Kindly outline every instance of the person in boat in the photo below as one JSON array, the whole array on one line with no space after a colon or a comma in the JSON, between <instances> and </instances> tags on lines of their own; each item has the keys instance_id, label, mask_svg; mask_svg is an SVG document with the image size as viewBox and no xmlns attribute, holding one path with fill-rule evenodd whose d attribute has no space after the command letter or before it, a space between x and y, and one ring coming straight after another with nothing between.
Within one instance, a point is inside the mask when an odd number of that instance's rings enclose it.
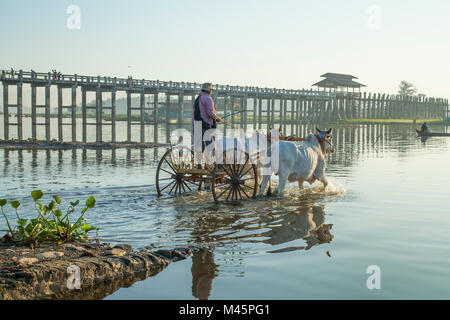
<instances>
[{"instance_id":1,"label":"person in boat","mask_svg":"<svg viewBox=\"0 0 450 320\"><path fill-rule=\"evenodd\" d=\"M217 114L214 106L214 102L211 96L213 89L212 83L203 83L200 94L199 94L194 103L193 109L193 115L192 122L194 130L195 130L195 122L201 122L202 153L205 148L210 142L203 143L203 137L206 131L213 128L216 128L216 123L221 121L221 118ZM194 135L195 138L195 131Z\"/></svg>"},{"instance_id":2,"label":"person in boat","mask_svg":"<svg viewBox=\"0 0 450 320\"><path fill-rule=\"evenodd\" d=\"M428 123L424 122L421 127L421 132L429 132L429 130L427 126L427 124Z\"/></svg>"}]
</instances>

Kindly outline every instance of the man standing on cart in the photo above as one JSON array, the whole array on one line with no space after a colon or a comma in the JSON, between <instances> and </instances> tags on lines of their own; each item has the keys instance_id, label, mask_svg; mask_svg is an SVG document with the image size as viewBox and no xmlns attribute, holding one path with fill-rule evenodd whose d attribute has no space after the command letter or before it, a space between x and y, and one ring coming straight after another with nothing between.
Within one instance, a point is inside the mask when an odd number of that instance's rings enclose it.
<instances>
[{"instance_id":1,"label":"man standing on cart","mask_svg":"<svg viewBox=\"0 0 450 320\"><path fill-rule=\"evenodd\" d=\"M206 131L210 129L216 128L216 123L221 121L221 119L217 114L214 106L214 102L211 96L213 89L212 83L203 83L201 88L201 92L195 101L193 108L193 115L192 120L194 132L194 149L196 154L200 154L200 143L201 145L201 152L202 154L206 147L211 141L204 142L203 137ZM201 162L198 162L199 158L197 156L197 161L198 165ZM201 135L199 134L201 129Z\"/></svg>"}]
</instances>

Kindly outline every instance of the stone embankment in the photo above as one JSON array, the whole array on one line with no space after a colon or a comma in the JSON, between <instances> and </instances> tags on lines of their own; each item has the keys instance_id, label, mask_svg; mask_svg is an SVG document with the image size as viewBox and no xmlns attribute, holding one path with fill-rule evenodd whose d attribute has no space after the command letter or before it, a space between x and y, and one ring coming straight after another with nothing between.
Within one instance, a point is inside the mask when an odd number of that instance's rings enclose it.
<instances>
[{"instance_id":1,"label":"stone embankment","mask_svg":"<svg viewBox=\"0 0 450 320\"><path fill-rule=\"evenodd\" d=\"M150 251L151 247L138 250L134 250L131 245L117 245L112 247L104 243L80 244L67 244L59 246L44 246L34 249L3 243L0 246L0 300L17 299L101 299L122 287L128 287L137 281L143 280L160 272L172 262L185 259L194 252L198 252L206 249L197 247L176 248L172 250L162 250Z\"/></svg>"}]
</instances>

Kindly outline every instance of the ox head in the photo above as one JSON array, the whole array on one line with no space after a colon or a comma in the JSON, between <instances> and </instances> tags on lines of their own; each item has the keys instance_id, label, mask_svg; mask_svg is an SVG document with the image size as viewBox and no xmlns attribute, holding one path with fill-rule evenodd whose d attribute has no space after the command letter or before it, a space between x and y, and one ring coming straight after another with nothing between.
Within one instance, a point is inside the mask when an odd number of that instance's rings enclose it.
<instances>
[{"instance_id":1,"label":"ox head","mask_svg":"<svg viewBox=\"0 0 450 320\"><path fill-rule=\"evenodd\" d=\"M332 142L332 136L331 131L332 133L332 128L331 128L327 131L323 131L317 128L316 129L318 133L316 136L321 146L324 153L325 155L329 152L333 153L335 150L334 146Z\"/></svg>"},{"instance_id":2,"label":"ox head","mask_svg":"<svg viewBox=\"0 0 450 320\"><path fill-rule=\"evenodd\" d=\"M331 230L333 226L333 224L322 224L316 231L317 237L320 243L330 243L334 237L334 236L331 232Z\"/></svg>"}]
</instances>

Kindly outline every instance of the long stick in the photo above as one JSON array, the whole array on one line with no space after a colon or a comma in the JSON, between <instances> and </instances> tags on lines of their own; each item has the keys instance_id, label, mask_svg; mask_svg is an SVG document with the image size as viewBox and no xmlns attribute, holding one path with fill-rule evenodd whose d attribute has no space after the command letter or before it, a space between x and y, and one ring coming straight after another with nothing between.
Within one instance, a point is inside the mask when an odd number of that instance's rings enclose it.
<instances>
[{"instance_id":1,"label":"long stick","mask_svg":"<svg viewBox=\"0 0 450 320\"><path fill-rule=\"evenodd\" d=\"M233 115L235 115L246 111L248 110L243 110L230 114L226 115L222 118L227 118Z\"/></svg>"},{"instance_id":2,"label":"long stick","mask_svg":"<svg viewBox=\"0 0 450 320\"><path fill-rule=\"evenodd\" d=\"M235 115L241 113L245 111L248 111L246 110L240 110L242 111L237 111L237 112L226 115L221 119L223 119L227 118L233 115ZM233 125L229 123L226 121L222 121L217 124L222 124L231 126L235 128L237 128L239 127L235 124Z\"/></svg>"}]
</instances>

